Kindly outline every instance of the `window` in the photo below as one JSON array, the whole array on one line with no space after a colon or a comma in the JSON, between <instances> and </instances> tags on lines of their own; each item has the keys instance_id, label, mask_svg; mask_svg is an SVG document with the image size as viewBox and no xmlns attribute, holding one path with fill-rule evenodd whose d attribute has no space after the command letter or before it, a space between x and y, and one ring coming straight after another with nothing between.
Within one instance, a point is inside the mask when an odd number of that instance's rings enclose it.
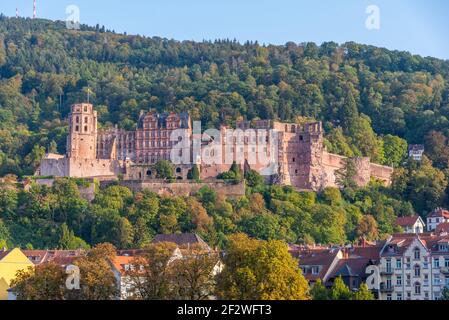
<instances>
[{"instance_id":1,"label":"window","mask_svg":"<svg viewBox=\"0 0 449 320\"><path fill-rule=\"evenodd\" d=\"M402 284L402 276L398 275L396 280L398 280L396 282L398 286L401 286Z\"/></svg>"},{"instance_id":2,"label":"window","mask_svg":"<svg viewBox=\"0 0 449 320\"><path fill-rule=\"evenodd\" d=\"M397 269L401 269L402 267L402 260L401 259L397 259L396 262L396 267Z\"/></svg>"},{"instance_id":3,"label":"window","mask_svg":"<svg viewBox=\"0 0 449 320\"><path fill-rule=\"evenodd\" d=\"M89 111L87 110L87 106L84 106L84 112L85 112Z\"/></svg>"},{"instance_id":4,"label":"window","mask_svg":"<svg viewBox=\"0 0 449 320\"><path fill-rule=\"evenodd\" d=\"M414 291L415 295L417 295L421 294L421 286L419 282L418 282L416 283L415 283L414 287Z\"/></svg>"},{"instance_id":5,"label":"window","mask_svg":"<svg viewBox=\"0 0 449 320\"><path fill-rule=\"evenodd\" d=\"M84 123L88 123L88 117L86 117L85 116Z\"/></svg>"},{"instance_id":6,"label":"window","mask_svg":"<svg viewBox=\"0 0 449 320\"><path fill-rule=\"evenodd\" d=\"M448 268L449 266L449 258L445 258L445 267Z\"/></svg>"},{"instance_id":7,"label":"window","mask_svg":"<svg viewBox=\"0 0 449 320\"><path fill-rule=\"evenodd\" d=\"M392 299L392 294L388 293L390 294L387 294L387 298L385 298L389 301L393 300Z\"/></svg>"},{"instance_id":8,"label":"window","mask_svg":"<svg viewBox=\"0 0 449 320\"><path fill-rule=\"evenodd\" d=\"M87 132L88 130L88 126L84 126L84 131Z\"/></svg>"},{"instance_id":9,"label":"window","mask_svg":"<svg viewBox=\"0 0 449 320\"><path fill-rule=\"evenodd\" d=\"M79 117L77 115L76 119L76 123L79 123Z\"/></svg>"},{"instance_id":10,"label":"window","mask_svg":"<svg viewBox=\"0 0 449 320\"><path fill-rule=\"evenodd\" d=\"M403 300L402 293L398 293L397 296L397 300Z\"/></svg>"},{"instance_id":11,"label":"window","mask_svg":"<svg viewBox=\"0 0 449 320\"><path fill-rule=\"evenodd\" d=\"M79 132L79 126L77 126L79 125L75 126L75 131L78 132Z\"/></svg>"},{"instance_id":12,"label":"window","mask_svg":"<svg viewBox=\"0 0 449 320\"><path fill-rule=\"evenodd\" d=\"M311 270L311 271L313 275L317 275L319 272L319 267L317 266L313 266Z\"/></svg>"},{"instance_id":13,"label":"window","mask_svg":"<svg viewBox=\"0 0 449 320\"><path fill-rule=\"evenodd\" d=\"M420 266L416 265L414 268L414 273L415 277L420 277L421 273L420 274L421 269L420 271Z\"/></svg>"},{"instance_id":14,"label":"window","mask_svg":"<svg viewBox=\"0 0 449 320\"><path fill-rule=\"evenodd\" d=\"M420 260L420 252L419 248L415 248L414 251L414 259L416 260Z\"/></svg>"},{"instance_id":15,"label":"window","mask_svg":"<svg viewBox=\"0 0 449 320\"><path fill-rule=\"evenodd\" d=\"M440 275L434 275L434 285L439 285L440 283Z\"/></svg>"}]
</instances>

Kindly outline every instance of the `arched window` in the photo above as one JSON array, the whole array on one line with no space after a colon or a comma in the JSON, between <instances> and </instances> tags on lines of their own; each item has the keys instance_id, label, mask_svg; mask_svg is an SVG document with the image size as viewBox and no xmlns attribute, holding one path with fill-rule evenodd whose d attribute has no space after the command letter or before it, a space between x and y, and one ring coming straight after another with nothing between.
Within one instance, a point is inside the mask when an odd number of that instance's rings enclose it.
<instances>
[{"instance_id":1,"label":"arched window","mask_svg":"<svg viewBox=\"0 0 449 320\"><path fill-rule=\"evenodd\" d=\"M181 173L182 171L182 169L178 167L177 169L176 167L176 173Z\"/></svg>"},{"instance_id":2,"label":"arched window","mask_svg":"<svg viewBox=\"0 0 449 320\"><path fill-rule=\"evenodd\" d=\"M152 171L150 170L148 170L146 174L148 175L146 176L152 176Z\"/></svg>"}]
</instances>

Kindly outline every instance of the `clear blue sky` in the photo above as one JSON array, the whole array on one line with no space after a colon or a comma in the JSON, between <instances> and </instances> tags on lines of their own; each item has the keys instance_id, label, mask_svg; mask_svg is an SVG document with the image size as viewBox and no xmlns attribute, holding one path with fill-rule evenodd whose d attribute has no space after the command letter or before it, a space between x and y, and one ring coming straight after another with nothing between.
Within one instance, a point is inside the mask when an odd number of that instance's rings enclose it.
<instances>
[{"instance_id":1,"label":"clear blue sky","mask_svg":"<svg viewBox=\"0 0 449 320\"><path fill-rule=\"evenodd\" d=\"M81 23L94 25L98 23L118 32L164 37L179 40L196 40L224 38L235 38L240 41L257 40L261 43L282 44L288 41L300 42L311 41L319 43L326 41L335 41L340 43L352 41L406 51L427 56L449 59L449 0L261 0L87 0L38 0L38 17L66 20L65 7L72 4L79 6ZM21 16L32 16L32 0L1 0L0 12L13 17L17 6ZM376 5L380 8L381 26L380 30L369 30L364 26L367 15L365 11L368 5Z\"/></svg>"}]
</instances>

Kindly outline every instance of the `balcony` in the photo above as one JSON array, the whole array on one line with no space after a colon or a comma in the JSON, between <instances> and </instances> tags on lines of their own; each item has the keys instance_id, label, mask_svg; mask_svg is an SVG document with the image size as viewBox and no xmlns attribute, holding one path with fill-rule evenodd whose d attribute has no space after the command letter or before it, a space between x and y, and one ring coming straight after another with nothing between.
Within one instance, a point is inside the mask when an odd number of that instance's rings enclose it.
<instances>
[{"instance_id":1,"label":"balcony","mask_svg":"<svg viewBox=\"0 0 449 320\"><path fill-rule=\"evenodd\" d=\"M380 270L381 275L392 275L394 272L392 268L381 268L381 272Z\"/></svg>"},{"instance_id":2,"label":"balcony","mask_svg":"<svg viewBox=\"0 0 449 320\"><path fill-rule=\"evenodd\" d=\"M390 293L394 291L394 288L390 285L385 284L387 283L381 283L380 286L380 292L385 293Z\"/></svg>"}]
</instances>

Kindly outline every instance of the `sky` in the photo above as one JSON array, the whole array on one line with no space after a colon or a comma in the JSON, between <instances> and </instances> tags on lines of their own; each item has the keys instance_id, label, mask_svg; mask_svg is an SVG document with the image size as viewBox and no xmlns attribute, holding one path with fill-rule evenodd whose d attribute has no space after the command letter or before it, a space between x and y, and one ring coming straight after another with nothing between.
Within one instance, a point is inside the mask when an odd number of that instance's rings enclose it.
<instances>
[{"instance_id":1,"label":"sky","mask_svg":"<svg viewBox=\"0 0 449 320\"><path fill-rule=\"evenodd\" d=\"M449 59L449 0L444 0L209 0L37 0L37 17L55 20L67 20L66 7L75 4L79 9L81 23L92 25L100 24L111 30L149 36L156 36L178 40L211 40L227 38L242 41L250 40L265 44L284 44L289 41L300 43L310 41L320 44L325 41L334 41L340 43L351 41L383 47L394 50L403 50L417 54L445 59ZM8 16L15 16L17 7L21 16L32 16L32 0L0 0L0 12ZM379 29L370 29L366 28L366 21L373 12L367 14L366 9L373 4L379 9Z\"/></svg>"}]
</instances>

